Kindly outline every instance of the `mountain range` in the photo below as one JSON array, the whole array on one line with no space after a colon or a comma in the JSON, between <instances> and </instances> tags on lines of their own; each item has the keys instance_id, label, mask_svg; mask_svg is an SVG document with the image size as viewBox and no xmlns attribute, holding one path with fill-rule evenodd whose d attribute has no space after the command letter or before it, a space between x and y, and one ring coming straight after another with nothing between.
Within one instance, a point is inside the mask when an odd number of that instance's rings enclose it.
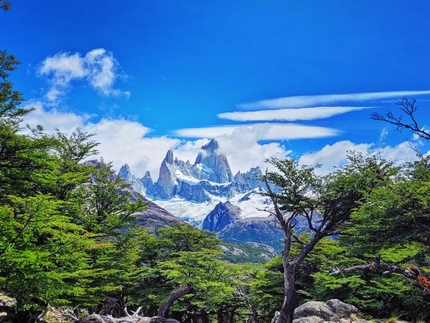
<instances>
[{"instance_id":1,"label":"mountain range","mask_svg":"<svg viewBox=\"0 0 430 323\"><path fill-rule=\"evenodd\" d=\"M280 249L283 233L273 225L274 221L269 212L261 211L270 208L271 203L268 198L260 194L264 189L264 183L260 180L262 173L259 167L252 168L245 173L239 172L233 175L226 156L219 152L219 143L213 138L209 143L202 147L194 162L180 160L174 157L173 150L169 150L161 164L157 181L153 181L150 173L146 172L145 176L141 178L135 178L127 164L121 167L118 175L131 185L132 189L143 195L157 205L176 217L197 227L219 233L219 237L226 241L239 242L251 242L262 243Z\"/></svg>"}]
</instances>

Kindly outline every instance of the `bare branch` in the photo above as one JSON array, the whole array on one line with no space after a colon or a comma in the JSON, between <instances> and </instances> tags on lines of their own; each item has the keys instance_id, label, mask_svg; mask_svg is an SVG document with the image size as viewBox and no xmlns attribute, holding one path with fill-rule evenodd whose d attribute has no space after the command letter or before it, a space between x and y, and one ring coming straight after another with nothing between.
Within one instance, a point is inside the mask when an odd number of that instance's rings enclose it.
<instances>
[{"instance_id":1,"label":"bare branch","mask_svg":"<svg viewBox=\"0 0 430 323\"><path fill-rule=\"evenodd\" d=\"M403 99L397 102L397 106L398 105L402 106L401 110L409 117L410 121L409 123L402 120L404 116L396 116L390 111L384 115L377 112L371 114L371 119L379 121L383 121L396 126L398 131L402 131L403 129L410 130L414 134L425 140L430 140L430 133L420 127L415 117L415 114L418 109L415 98L410 100L405 96Z\"/></svg>"}]
</instances>

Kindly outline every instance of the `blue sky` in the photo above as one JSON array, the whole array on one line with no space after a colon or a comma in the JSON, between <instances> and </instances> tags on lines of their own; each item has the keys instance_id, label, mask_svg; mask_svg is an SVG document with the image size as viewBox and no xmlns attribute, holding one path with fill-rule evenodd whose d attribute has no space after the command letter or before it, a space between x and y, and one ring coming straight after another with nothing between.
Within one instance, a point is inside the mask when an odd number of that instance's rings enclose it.
<instances>
[{"instance_id":1,"label":"blue sky","mask_svg":"<svg viewBox=\"0 0 430 323\"><path fill-rule=\"evenodd\" d=\"M417 99L420 107L417 116L423 126L429 125L430 87L430 40L430 1L371 1L318 0L313 1L201 0L116 1L100 0L66 2L46 0L13 0L10 12L0 14L0 45L23 63L11 78L17 89L24 93L27 105L37 108L25 121L30 124L43 124L48 132L56 128L68 133L77 127L96 134L102 156L117 168L127 162L136 175L141 176L149 169L153 179L157 179L159 165L167 150L172 147L177 158L193 161L200 147L210 138L217 137L234 171L247 171L251 166L264 165L265 158L293 156L305 163L323 162L325 172L342 162L347 150L381 149L388 158L409 160L416 154L404 144L406 140L415 140L408 132L399 133L387 124L370 120L370 113L391 111L401 113L395 102L404 96ZM415 141L416 145L426 152L426 145Z\"/></svg>"}]
</instances>

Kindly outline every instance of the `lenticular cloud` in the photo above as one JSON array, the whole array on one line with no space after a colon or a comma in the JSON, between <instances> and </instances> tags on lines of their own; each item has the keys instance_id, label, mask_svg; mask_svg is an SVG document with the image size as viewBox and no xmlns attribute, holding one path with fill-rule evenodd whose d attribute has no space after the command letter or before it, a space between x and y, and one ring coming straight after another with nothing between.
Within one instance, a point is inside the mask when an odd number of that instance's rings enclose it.
<instances>
[{"instance_id":1,"label":"lenticular cloud","mask_svg":"<svg viewBox=\"0 0 430 323\"><path fill-rule=\"evenodd\" d=\"M307 107L330 104L338 104L344 102L358 102L394 98L400 98L406 96L413 96L430 94L430 90L426 90L422 91L397 91L375 92L340 94L309 95L305 96L292 96L273 99L262 100L255 102L242 104L238 107L245 109L270 109L293 108Z\"/></svg>"}]
</instances>

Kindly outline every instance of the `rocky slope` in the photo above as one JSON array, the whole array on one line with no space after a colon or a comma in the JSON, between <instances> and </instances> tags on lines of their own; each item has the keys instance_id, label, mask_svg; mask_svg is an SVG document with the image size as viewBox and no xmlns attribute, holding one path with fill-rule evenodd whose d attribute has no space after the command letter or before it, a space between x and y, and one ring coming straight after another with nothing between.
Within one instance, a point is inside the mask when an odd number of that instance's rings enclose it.
<instances>
[{"instance_id":1,"label":"rocky slope","mask_svg":"<svg viewBox=\"0 0 430 323\"><path fill-rule=\"evenodd\" d=\"M233 242L254 242L267 245L277 250L282 249L283 232L275 226L274 218L268 217L266 218L251 218L241 219L231 223L218 233L218 237L223 240Z\"/></svg>"},{"instance_id":2,"label":"rocky slope","mask_svg":"<svg viewBox=\"0 0 430 323\"><path fill-rule=\"evenodd\" d=\"M214 232L219 232L225 228L225 227L234 222L240 220L240 216L241 212L240 207L232 205L229 201L224 203L220 202L206 217L203 222L202 229L207 230Z\"/></svg>"}]
</instances>

